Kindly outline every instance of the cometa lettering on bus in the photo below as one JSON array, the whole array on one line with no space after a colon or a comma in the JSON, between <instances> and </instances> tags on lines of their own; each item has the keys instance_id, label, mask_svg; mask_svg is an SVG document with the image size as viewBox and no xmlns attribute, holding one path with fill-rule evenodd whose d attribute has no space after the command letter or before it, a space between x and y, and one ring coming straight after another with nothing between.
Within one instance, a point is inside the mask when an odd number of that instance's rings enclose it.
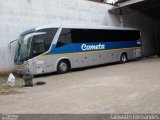
<instances>
[{"instance_id":1,"label":"cometa lettering on bus","mask_svg":"<svg viewBox=\"0 0 160 120\"><path fill-rule=\"evenodd\" d=\"M82 50L84 51L97 50L101 50L105 49L105 45L104 44L92 45L82 44L81 47Z\"/></svg>"}]
</instances>

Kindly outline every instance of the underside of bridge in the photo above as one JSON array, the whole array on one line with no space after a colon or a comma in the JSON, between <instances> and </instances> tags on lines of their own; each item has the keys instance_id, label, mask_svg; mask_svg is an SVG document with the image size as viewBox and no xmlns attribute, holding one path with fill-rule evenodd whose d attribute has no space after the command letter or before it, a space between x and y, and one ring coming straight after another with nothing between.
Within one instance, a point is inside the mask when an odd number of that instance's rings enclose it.
<instances>
[{"instance_id":1,"label":"underside of bridge","mask_svg":"<svg viewBox=\"0 0 160 120\"><path fill-rule=\"evenodd\" d=\"M155 39L154 37L156 45L155 46L156 48L155 49L156 51L154 52L158 55L160 55L160 13L159 15L160 7L160 0L119 0L114 4L117 6L112 9L108 11L111 13L117 15L122 15L120 16L127 15L131 14L136 11L139 12L140 12L148 16L152 19L153 19L155 27Z\"/></svg>"}]
</instances>

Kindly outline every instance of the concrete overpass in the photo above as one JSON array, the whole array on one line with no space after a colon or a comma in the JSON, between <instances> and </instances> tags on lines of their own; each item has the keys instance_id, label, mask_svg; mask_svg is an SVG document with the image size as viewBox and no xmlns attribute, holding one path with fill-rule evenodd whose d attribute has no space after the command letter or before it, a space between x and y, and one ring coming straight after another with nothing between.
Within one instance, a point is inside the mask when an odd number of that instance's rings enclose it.
<instances>
[{"instance_id":1,"label":"concrete overpass","mask_svg":"<svg viewBox=\"0 0 160 120\"><path fill-rule=\"evenodd\" d=\"M125 16L129 16L130 15L135 14L135 12L139 12L144 14L151 18L153 20L154 24L150 23L147 24L151 24L154 25L154 38L152 35L152 42L154 45L155 49L155 53L159 55L160 55L160 31L159 33L160 29L160 13L159 15L160 7L160 0L120 0L116 2L117 6L112 9L109 10L110 13L114 13L113 14L122 16L123 20L124 23L125 19ZM142 19L134 19L133 17L133 20L137 21L137 23L141 21L142 23ZM150 32L153 32L153 29L151 29ZM144 44L144 48L146 47Z\"/></svg>"}]
</instances>

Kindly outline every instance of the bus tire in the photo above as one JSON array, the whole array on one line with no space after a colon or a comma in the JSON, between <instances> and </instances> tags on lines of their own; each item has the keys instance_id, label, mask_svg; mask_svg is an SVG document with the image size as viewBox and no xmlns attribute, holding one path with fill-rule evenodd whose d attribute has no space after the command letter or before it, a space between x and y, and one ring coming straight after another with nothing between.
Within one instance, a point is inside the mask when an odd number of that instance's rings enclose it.
<instances>
[{"instance_id":1,"label":"bus tire","mask_svg":"<svg viewBox=\"0 0 160 120\"><path fill-rule=\"evenodd\" d=\"M125 63L129 60L128 59L127 53L122 53L120 57L120 63Z\"/></svg>"},{"instance_id":2,"label":"bus tire","mask_svg":"<svg viewBox=\"0 0 160 120\"><path fill-rule=\"evenodd\" d=\"M70 62L67 60L60 60L58 63L57 67L57 71L59 74L63 74L69 72L71 68L70 66Z\"/></svg>"}]
</instances>

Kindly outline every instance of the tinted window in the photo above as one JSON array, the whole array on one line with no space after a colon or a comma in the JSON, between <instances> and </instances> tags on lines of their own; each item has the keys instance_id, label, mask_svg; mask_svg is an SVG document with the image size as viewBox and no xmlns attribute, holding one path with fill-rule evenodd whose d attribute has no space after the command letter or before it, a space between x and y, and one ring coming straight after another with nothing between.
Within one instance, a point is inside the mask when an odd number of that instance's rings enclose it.
<instances>
[{"instance_id":1,"label":"tinted window","mask_svg":"<svg viewBox=\"0 0 160 120\"><path fill-rule=\"evenodd\" d=\"M59 28L47 28L49 29L45 29L37 31L38 32L45 32L47 33L43 35L43 37L45 45L45 50L47 51L49 49L53 39L58 29Z\"/></svg>"},{"instance_id":2,"label":"tinted window","mask_svg":"<svg viewBox=\"0 0 160 120\"><path fill-rule=\"evenodd\" d=\"M91 29L86 30L80 29L73 29L71 30L72 42L76 43L91 42L109 42L126 41L131 41L138 40L140 37L140 33L139 31L135 31L121 30L95 30Z\"/></svg>"},{"instance_id":3,"label":"tinted window","mask_svg":"<svg viewBox=\"0 0 160 120\"><path fill-rule=\"evenodd\" d=\"M58 29L53 29L54 28L50 29L45 29L37 31L38 32L43 32L46 34L37 35L32 38L31 49L31 53L30 51L31 55L30 56L31 58L41 54L47 51L47 49L48 51L50 47L53 39Z\"/></svg>"},{"instance_id":4,"label":"tinted window","mask_svg":"<svg viewBox=\"0 0 160 120\"><path fill-rule=\"evenodd\" d=\"M45 41L44 36L45 35L37 35L39 36L35 36L33 39L32 46L32 56L34 57L41 54L45 52L45 44L44 39Z\"/></svg>"},{"instance_id":5,"label":"tinted window","mask_svg":"<svg viewBox=\"0 0 160 120\"><path fill-rule=\"evenodd\" d=\"M59 47L69 43L80 43L97 42L110 42L127 41L131 41L138 40L140 37L140 32L135 30L134 31L132 30L106 30L90 29L63 29L60 36L58 41L57 43L57 47Z\"/></svg>"},{"instance_id":6,"label":"tinted window","mask_svg":"<svg viewBox=\"0 0 160 120\"><path fill-rule=\"evenodd\" d=\"M71 30L69 29L62 29L61 33L58 40L56 47L60 47L66 44L68 44L72 42L71 37Z\"/></svg>"},{"instance_id":7,"label":"tinted window","mask_svg":"<svg viewBox=\"0 0 160 120\"><path fill-rule=\"evenodd\" d=\"M94 42L93 33L94 35L93 30L85 29L78 29L76 30L76 29L71 31L74 31L72 32L76 34L77 38L73 38L73 42L77 43L81 43Z\"/></svg>"},{"instance_id":8,"label":"tinted window","mask_svg":"<svg viewBox=\"0 0 160 120\"><path fill-rule=\"evenodd\" d=\"M111 42L124 41L131 41L138 40L140 37L140 33L139 31L135 31L121 30L94 30L94 40L97 41Z\"/></svg>"}]
</instances>

